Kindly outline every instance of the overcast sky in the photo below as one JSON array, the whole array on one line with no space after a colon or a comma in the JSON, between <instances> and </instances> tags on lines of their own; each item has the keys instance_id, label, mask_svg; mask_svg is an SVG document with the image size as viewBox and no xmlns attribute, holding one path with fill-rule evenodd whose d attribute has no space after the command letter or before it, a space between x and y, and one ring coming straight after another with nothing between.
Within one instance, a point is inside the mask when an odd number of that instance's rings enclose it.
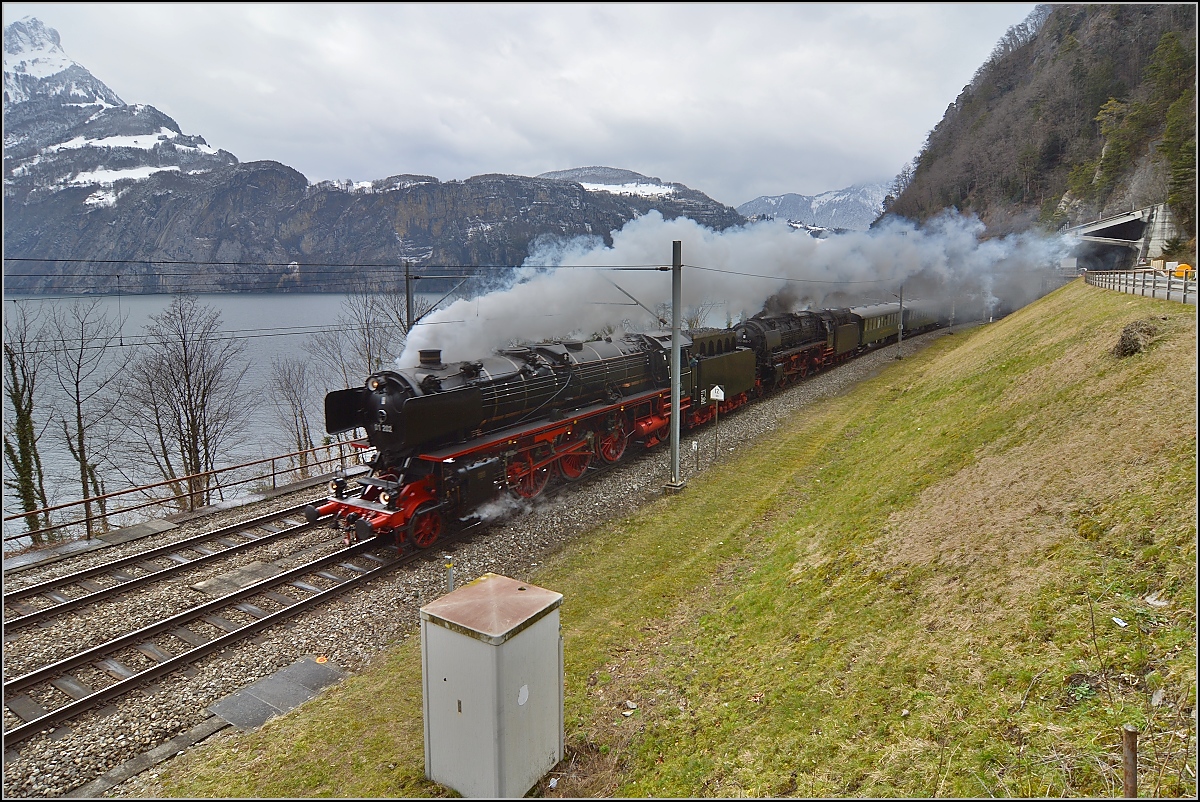
<instances>
[{"instance_id":1,"label":"overcast sky","mask_svg":"<svg viewBox=\"0 0 1200 802\"><path fill-rule=\"evenodd\" d=\"M274 159L295 168L313 182L328 179L371 180L405 172L449 180L487 173L530 174L593 165L623 168L685 184L733 207L762 195L815 194L866 182L889 181L912 157L1004 33L1032 12L1032 3L867 4L141 4L3 3L4 23L34 15L59 32L63 50L129 103L151 104L175 119L185 134L197 134L243 161Z\"/></svg>"}]
</instances>

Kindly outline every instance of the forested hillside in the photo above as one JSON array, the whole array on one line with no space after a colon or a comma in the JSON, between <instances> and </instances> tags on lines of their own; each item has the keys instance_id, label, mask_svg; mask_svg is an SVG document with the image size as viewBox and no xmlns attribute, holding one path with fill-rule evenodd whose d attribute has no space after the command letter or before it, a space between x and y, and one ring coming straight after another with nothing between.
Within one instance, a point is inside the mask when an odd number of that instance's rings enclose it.
<instances>
[{"instance_id":1,"label":"forested hillside","mask_svg":"<svg viewBox=\"0 0 1200 802\"><path fill-rule=\"evenodd\" d=\"M1167 201L1181 231L1193 232L1174 246L1181 253L1195 253L1196 164L1196 7L1191 4L1111 4L1107 5L1040 5L1024 22L1010 29L930 134L918 157L898 176L884 213L922 221L949 207L978 215L993 235L1037 226L1053 230L1120 211Z\"/></svg>"}]
</instances>

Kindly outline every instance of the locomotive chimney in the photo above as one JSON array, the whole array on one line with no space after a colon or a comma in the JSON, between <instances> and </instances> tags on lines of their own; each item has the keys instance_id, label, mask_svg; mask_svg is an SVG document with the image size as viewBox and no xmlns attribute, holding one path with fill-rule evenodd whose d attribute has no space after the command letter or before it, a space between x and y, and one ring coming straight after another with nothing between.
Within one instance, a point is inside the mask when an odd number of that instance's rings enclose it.
<instances>
[{"instance_id":1,"label":"locomotive chimney","mask_svg":"<svg viewBox=\"0 0 1200 802\"><path fill-rule=\"evenodd\" d=\"M421 349L419 352L419 360L421 365L433 367L441 365L440 349Z\"/></svg>"}]
</instances>

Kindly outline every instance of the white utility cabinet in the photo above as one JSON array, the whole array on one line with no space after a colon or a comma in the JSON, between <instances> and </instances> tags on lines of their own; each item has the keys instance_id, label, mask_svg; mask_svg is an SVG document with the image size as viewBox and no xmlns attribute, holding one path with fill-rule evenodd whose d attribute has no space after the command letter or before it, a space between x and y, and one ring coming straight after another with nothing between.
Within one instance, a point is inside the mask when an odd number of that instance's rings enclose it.
<instances>
[{"instance_id":1,"label":"white utility cabinet","mask_svg":"<svg viewBox=\"0 0 1200 802\"><path fill-rule=\"evenodd\" d=\"M426 777L469 797L521 797L563 758L564 667L559 614L562 594L489 572L421 608L424 728Z\"/></svg>"}]
</instances>

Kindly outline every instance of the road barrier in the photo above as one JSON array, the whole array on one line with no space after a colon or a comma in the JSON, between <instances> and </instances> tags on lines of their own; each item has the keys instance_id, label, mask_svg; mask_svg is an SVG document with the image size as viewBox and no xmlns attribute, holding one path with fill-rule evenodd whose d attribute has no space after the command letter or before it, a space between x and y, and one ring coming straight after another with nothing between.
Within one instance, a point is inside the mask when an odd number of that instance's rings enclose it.
<instances>
[{"instance_id":1,"label":"road barrier","mask_svg":"<svg viewBox=\"0 0 1200 802\"><path fill-rule=\"evenodd\" d=\"M1086 283L1098 287L1144 296L1193 304L1197 304L1197 281L1193 278L1181 278L1153 269L1138 269L1122 271L1089 271L1084 274Z\"/></svg>"}]
</instances>

